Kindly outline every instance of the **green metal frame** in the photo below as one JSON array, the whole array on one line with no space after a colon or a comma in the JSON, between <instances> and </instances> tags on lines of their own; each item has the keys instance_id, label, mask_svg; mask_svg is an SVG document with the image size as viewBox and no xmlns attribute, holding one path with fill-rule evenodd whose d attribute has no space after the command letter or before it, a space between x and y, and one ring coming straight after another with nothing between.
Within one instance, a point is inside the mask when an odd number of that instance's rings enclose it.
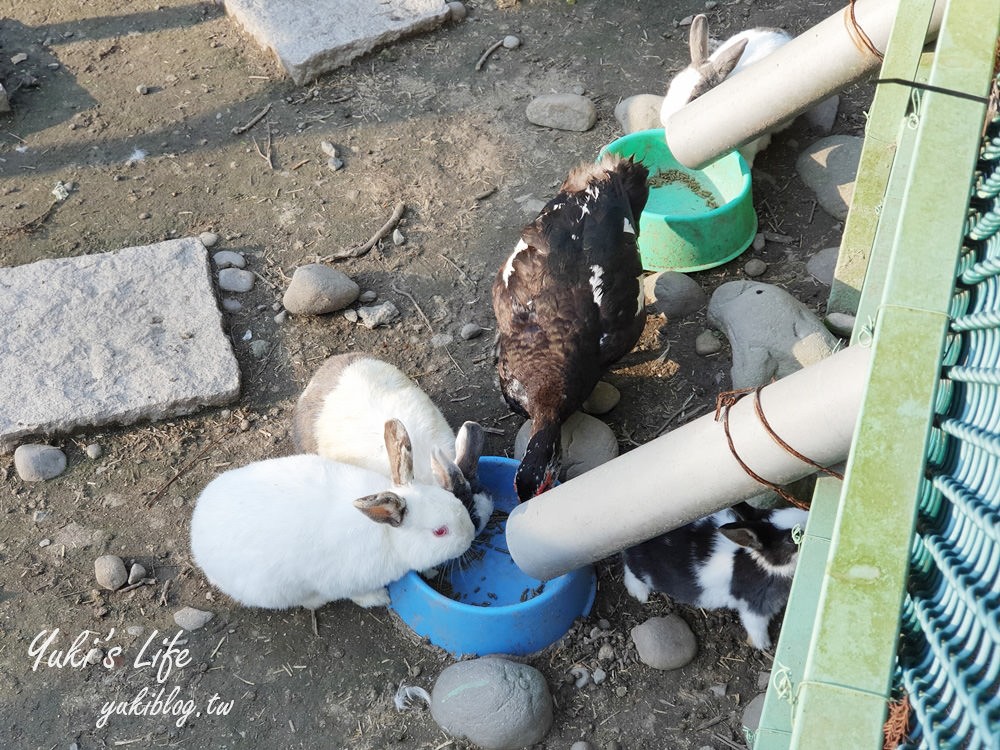
<instances>
[{"instance_id":1,"label":"green metal frame","mask_svg":"<svg viewBox=\"0 0 1000 750\"><path fill-rule=\"evenodd\" d=\"M857 750L881 748L920 479L931 420L951 296L985 110L983 101L886 83L877 87L829 308L859 313L854 343L874 348L868 385L844 480L819 480L754 749ZM1000 25L1000 0L952 0L947 4L934 53L921 52L928 19L942 10L931 0L910 0L894 24L881 77L902 78L985 98L992 79L995 46Z\"/></svg>"}]
</instances>

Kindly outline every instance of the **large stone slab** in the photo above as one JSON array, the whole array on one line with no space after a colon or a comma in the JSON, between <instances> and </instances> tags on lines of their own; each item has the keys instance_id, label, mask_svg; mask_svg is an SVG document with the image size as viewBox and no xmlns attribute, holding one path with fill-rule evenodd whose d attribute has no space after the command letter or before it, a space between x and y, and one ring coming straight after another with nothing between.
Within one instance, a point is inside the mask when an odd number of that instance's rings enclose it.
<instances>
[{"instance_id":1,"label":"large stone slab","mask_svg":"<svg viewBox=\"0 0 1000 750\"><path fill-rule=\"evenodd\" d=\"M296 84L304 85L323 73L346 65L358 57L403 37L436 28L448 18L449 10L445 0L392 0L377 2L370 0L285 0L281 3L270 0L225 0L226 11L263 47L273 53Z\"/></svg>"},{"instance_id":2,"label":"large stone slab","mask_svg":"<svg viewBox=\"0 0 1000 750\"><path fill-rule=\"evenodd\" d=\"M189 413L205 405L225 404L239 395L240 373L229 340L225 335L211 280L207 249L195 237L93 255L47 260L0 271L0 451L10 451L27 435L65 433L86 426L122 424Z\"/></svg>"}]
</instances>

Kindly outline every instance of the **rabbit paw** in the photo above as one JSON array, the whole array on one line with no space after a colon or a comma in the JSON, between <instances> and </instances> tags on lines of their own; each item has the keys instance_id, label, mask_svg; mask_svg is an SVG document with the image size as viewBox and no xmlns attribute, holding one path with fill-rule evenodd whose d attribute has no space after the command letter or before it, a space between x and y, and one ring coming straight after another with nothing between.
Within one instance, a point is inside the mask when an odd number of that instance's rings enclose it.
<instances>
[{"instance_id":1,"label":"rabbit paw","mask_svg":"<svg viewBox=\"0 0 1000 750\"><path fill-rule=\"evenodd\" d=\"M381 606L388 606L391 600L387 588L383 588L357 596L351 597L351 600L358 605L365 608L369 608Z\"/></svg>"},{"instance_id":2,"label":"rabbit paw","mask_svg":"<svg viewBox=\"0 0 1000 750\"><path fill-rule=\"evenodd\" d=\"M747 612L741 612L740 615L742 623L747 632L750 644L759 650L764 651L770 651L772 644L768 631L769 617Z\"/></svg>"}]
</instances>

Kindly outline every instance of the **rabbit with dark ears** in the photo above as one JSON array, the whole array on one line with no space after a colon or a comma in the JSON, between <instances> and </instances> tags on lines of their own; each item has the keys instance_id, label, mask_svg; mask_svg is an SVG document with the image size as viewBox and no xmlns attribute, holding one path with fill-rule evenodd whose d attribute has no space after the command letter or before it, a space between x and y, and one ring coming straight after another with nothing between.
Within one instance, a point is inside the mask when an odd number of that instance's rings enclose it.
<instances>
[{"instance_id":1,"label":"rabbit with dark ears","mask_svg":"<svg viewBox=\"0 0 1000 750\"><path fill-rule=\"evenodd\" d=\"M478 533L484 528L493 511L492 499L478 481L478 461L485 444L485 433L478 423L467 420L455 434L441 412L422 389L395 366L364 353L348 353L330 357L315 373L298 400L293 417L293 438L299 450L370 469L388 475L387 455L381 440L381 427L385 420L397 418L406 426L414 447L414 470L417 481L431 484L437 477L432 458L436 451L439 465L448 469L454 464L461 470L450 479L456 495L468 509Z\"/></svg>"},{"instance_id":2,"label":"rabbit with dark ears","mask_svg":"<svg viewBox=\"0 0 1000 750\"><path fill-rule=\"evenodd\" d=\"M705 608L728 608L736 610L753 646L767 651L771 646L768 628L771 619L785 608L798 556L798 546L793 539L793 527L804 527L808 513L795 508L767 511L758 510L740 502L732 509L719 512L625 550L623 556L626 589L639 601L646 602L653 591L663 592L675 601Z\"/></svg>"},{"instance_id":3,"label":"rabbit with dark ears","mask_svg":"<svg viewBox=\"0 0 1000 750\"><path fill-rule=\"evenodd\" d=\"M448 460L431 456L438 484L414 482L412 448L405 427L396 419L384 424L384 442L391 476L313 455L297 455L263 461L225 472L210 483L198 498L191 522L191 549L195 561L213 585L243 605L274 609L302 606L314 611L328 602L348 598L364 608L390 604L386 585L414 569L425 570L460 556L470 547L475 531L467 511L453 493L450 483L461 472Z\"/></svg>"},{"instance_id":4,"label":"rabbit with dark ears","mask_svg":"<svg viewBox=\"0 0 1000 750\"><path fill-rule=\"evenodd\" d=\"M728 77L767 56L791 40L791 36L781 29L757 28L738 33L717 46L713 52L709 54L711 44L708 27L708 19L703 13L693 19L689 33L689 47L691 63L671 80L661 107L660 117L663 127L667 129L670 117L688 103L715 87ZM770 144L770 134L766 134L739 148L740 152L751 167L757 153Z\"/></svg>"}]
</instances>

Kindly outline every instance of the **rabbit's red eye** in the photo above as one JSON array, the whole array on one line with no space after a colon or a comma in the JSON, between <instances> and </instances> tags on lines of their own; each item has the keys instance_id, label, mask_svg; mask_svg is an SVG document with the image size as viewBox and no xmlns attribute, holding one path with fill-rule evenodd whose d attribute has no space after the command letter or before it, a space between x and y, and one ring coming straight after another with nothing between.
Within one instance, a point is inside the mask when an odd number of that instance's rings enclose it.
<instances>
[{"instance_id":1,"label":"rabbit's red eye","mask_svg":"<svg viewBox=\"0 0 1000 750\"><path fill-rule=\"evenodd\" d=\"M435 537L442 537L448 534L449 530L447 526L441 526L443 527L434 528L432 532Z\"/></svg>"}]
</instances>

